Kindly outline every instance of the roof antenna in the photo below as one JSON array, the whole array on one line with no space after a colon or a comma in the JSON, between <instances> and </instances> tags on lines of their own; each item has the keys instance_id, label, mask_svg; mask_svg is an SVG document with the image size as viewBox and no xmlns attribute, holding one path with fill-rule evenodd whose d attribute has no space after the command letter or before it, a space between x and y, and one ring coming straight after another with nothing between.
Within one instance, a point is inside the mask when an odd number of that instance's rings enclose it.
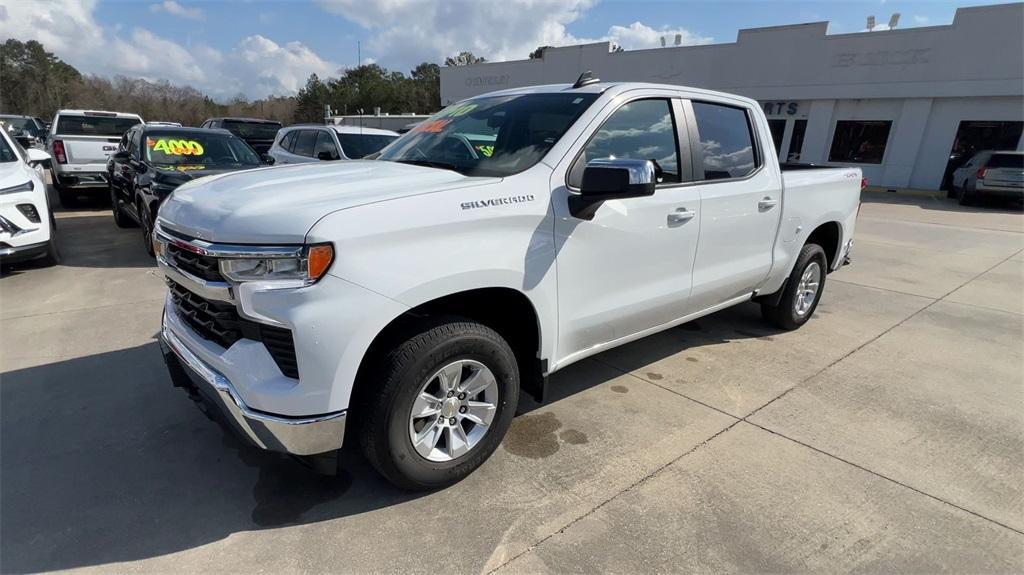
<instances>
[{"instance_id":1,"label":"roof antenna","mask_svg":"<svg viewBox=\"0 0 1024 575\"><path fill-rule=\"evenodd\" d=\"M600 79L594 77L592 71L587 70L581 74L573 85L571 89L577 89L589 85L593 84L600 83Z\"/></svg>"}]
</instances>

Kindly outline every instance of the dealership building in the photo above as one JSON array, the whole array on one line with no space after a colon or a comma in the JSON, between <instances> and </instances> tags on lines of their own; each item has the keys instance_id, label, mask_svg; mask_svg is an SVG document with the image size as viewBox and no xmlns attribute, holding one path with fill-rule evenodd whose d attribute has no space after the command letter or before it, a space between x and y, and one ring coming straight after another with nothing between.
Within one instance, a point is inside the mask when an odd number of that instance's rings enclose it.
<instances>
[{"instance_id":1,"label":"dealership building","mask_svg":"<svg viewBox=\"0 0 1024 575\"><path fill-rule=\"evenodd\" d=\"M826 22L739 30L736 42L615 52L609 42L545 49L541 58L441 68L441 97L444 104L492 91L532 85L572 82L581 72L589 70L604 81L636 81L674 84L732 92L758 100L767 114L780 160L861 167L872 185L890 188L940 189L950 171L979 149L1024 149L1024 3L959 8L951 25L828 35Z\"/></svg>"}]
</instances>

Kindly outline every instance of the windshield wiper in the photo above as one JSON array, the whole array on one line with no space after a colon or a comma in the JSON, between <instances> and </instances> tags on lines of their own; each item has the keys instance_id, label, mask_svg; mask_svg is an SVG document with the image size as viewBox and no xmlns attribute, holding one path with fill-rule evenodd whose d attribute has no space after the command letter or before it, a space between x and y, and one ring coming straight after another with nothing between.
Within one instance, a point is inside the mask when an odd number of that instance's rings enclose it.
<instances>
[{"instance_id":1,"label":"windshield wiper","mask_svg":"<svg viewBox=\"0 0 1024 575\"><path fill-rule=\"evenodd\" d=\"M461 173L460 167L455 164L451 163L417 159L401 159L397 160L390 160L399 163L423 166L449 170Z\"/></svg>"}]
</instances>

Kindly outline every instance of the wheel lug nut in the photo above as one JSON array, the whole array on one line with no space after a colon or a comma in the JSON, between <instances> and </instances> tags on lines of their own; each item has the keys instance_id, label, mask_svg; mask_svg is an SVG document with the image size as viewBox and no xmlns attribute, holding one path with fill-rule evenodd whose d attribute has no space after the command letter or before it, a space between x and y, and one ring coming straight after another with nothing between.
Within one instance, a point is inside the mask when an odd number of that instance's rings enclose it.
<instances>
[{"instance_id":1,"label":"wheel lug nut","mask_svg":"<svg viewBox=\"0 0 1024 575\"><path fill-rule=\"evenodd\" d=\"M458 398L459 400L463 400L466 398L466 394L465 392L458 394Z\"/></svg>"},{"instance_id":2,"label":"wheel lug nut","mask_svg":"<svg viewBox=\"0 0 1024 575\"><path fill-rule=\"evenodd\" d=\"M443 416L439 416L438 421L438 423L444 423L445 419Z\"/></svg>"},{"instance_id":3,"label":"wheel lug nut","mask_svg":"<svg viewBox=\"0 0 1024 575\"><path fill-rule=\"evenodd\" d=\"M447 397L451 398L454 394L454 392L452 391L448 391L447 393Z\"/></svg>"},{"instance_id":4,"label":"wheel lug nut","mask_svg":"<svg viewBox=\"0 0 1024 575\"><path fill-rule=\"evenodd\" d=\"M467 408L466 406L462 406L459 408L459 412L461 413L465 413L467 412Z\"/></svg>"},{"instance_id":5,"label":"wheel lug nut","mask_svg":"<svg viewBox=\"0 0 1024 575\"><path fill-rule=\"evenodd\" d=\"M454 425L457 423L456 418L453 417L449 419L449 423L452 425Z\"/></svg>"}]
</instances>

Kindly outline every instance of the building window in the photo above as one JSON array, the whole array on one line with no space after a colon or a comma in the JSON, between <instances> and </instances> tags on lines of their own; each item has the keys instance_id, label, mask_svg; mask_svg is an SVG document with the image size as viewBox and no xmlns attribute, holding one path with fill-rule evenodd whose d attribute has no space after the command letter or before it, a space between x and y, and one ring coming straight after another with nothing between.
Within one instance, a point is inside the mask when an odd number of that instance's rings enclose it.
<instances>
[{"instance_id":1,"label":"building window","mask_svg":"<svg viewBox=\"0 0 1024 575\"><path fill-rule=\"evenodd\" d=\"M745 177L753 172L758 164L755 154L753 133L746 111L741 108L695 101L692 105L700 139L704 179L709 180L737 178Z\"/></svg>"},{"instance_id":2,"label":"building window","mask_svg":"<svg viewBox=\"0 0 1024 575\"><path fill-rule=\"evenodd\" d=\"M806 132L807 124L807 120L796 120L793 128L786 159L787 162L799 162L801 158L803 144Z\"/></svg>"},{"instance_id":3,"label":"building window","mask_svg":"<svg viewBox=\"0 0 1024 575\"><path fill-rule=\"evenodd\" d=\"M837 121L829 156L829 162L869 164L880 164L883 158L892 123L891 121Z\"/></svg>"},{"instance_id":4,"label":"building window","mask_svg":"<svg viewBox=\"0 0 1024 575\"><path fill-rule=\"evenodd\" d=\"M772 136L774 146L777 157L780 152L787 121L783 119L769 119L768 121L770 132Z\"/></svg>"}]
</instances>

